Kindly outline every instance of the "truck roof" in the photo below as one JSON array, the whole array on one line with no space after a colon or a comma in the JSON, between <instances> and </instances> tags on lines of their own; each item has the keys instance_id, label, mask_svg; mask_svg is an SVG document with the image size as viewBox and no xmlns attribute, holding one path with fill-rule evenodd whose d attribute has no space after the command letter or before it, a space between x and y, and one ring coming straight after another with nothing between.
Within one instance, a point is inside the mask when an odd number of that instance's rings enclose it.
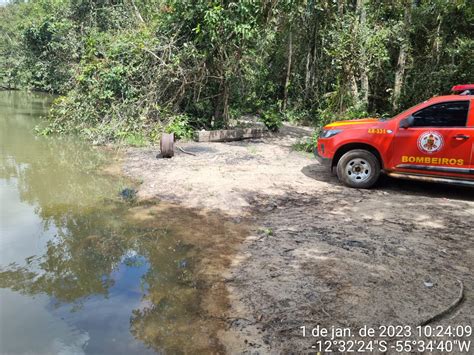
<instances>
[{"instance_id":1,"label":"truck roof","mask_svg":"<svg viewBox=\"0 0 474 355\"><path fill-rule=\"evenodd\" d=\"M473 94L465 95L453 94L455 95L450 95L436 96L431 98L426 101L429 101L431 103L435 103L449 101L463 101L472 99Z\"/></svg>"}]
</instances>

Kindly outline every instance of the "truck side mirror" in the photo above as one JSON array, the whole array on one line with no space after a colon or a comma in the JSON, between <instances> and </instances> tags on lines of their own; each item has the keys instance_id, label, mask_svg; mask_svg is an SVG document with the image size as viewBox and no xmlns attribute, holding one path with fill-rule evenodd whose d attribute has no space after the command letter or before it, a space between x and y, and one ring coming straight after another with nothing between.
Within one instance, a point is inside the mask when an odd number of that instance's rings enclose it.
<instances>
[{"instance_id":1,"label":"truck side mirror","mask_svg":"<svg viewBox=\"0 0 474 355\"><path fill-rule=\"evenodd\" d=\"M411 115L406 118L401 120L400 123L400 127L406 129L412 126L413 126L414 122L414 116Z\"/></svg>"}]
</instances>

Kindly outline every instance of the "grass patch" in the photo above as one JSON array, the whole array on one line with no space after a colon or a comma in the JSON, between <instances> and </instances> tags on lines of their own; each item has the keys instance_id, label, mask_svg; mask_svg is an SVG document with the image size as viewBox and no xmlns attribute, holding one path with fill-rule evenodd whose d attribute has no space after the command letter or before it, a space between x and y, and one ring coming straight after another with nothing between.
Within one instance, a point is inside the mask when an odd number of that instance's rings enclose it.
<instances>
[{"instance_id":1,"label":"grass patch","mask_svg":"<svg viewBox=\"0 0 474 355\"><path fill-rule=\"evenodd\" d=\"M122 142L127 145L137 147L143 147L148 145L149 143L147 139L142 135L140 134L134 133L132 134L128 134L123 137Z\"/></svg>"},{"instance_id":2,"label":"grass patch","mask_svg":"<svg viewBox=\"0 0 474 355\"><path fill-rule=\"evenodd\" d=\"M297 142L292 145L292 150L297 151L311 153L313 150L314 145L315 147L315 143L313 143L312 139L308 138L304 140L302 140Z\"/></svg>"}]
</instances>

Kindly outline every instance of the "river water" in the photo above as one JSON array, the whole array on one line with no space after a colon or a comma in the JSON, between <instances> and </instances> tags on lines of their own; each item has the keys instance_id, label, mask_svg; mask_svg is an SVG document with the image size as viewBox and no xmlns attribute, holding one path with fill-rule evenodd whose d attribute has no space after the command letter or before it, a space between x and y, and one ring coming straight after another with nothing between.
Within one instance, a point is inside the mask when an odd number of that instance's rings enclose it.
<instances>
[{"instance_id":1,"label":"river water","mask_svg":"<svg viewBox=\"0 0 474 355\"><path fill-rule=\"evenodd\" d=\"M52 97L45 95L3 91L0 97L0 354L83 354L207 353L224 351L216 335L224 326L222 316L227 308L227 295L219 271L228 265L243 230L218 215L189 210L156 201L138 202L120 197L121 190L132 185L127 179L108 172L116 159L116 153L104 151L72 138L37 137L33 129L48 110Z\"/></svg>"}]
</instances>

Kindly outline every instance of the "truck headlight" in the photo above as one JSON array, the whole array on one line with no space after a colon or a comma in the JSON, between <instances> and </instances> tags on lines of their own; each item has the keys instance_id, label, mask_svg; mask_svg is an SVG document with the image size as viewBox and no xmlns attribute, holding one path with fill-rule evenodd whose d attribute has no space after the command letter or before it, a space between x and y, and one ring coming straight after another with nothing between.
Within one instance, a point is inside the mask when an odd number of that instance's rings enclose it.
<instances>
[{"instance_id":1,"label":"truck headlight","mask_svg":"<svg viewBox=\"0 0 474 355\"><path fill-rule=\"evenodd\" d=\"M321 134L320 138L329 138L334 136L343 131L341 130L334 129L331 129L327 130L323 130Z\"/></svg>"}]
</instances>

